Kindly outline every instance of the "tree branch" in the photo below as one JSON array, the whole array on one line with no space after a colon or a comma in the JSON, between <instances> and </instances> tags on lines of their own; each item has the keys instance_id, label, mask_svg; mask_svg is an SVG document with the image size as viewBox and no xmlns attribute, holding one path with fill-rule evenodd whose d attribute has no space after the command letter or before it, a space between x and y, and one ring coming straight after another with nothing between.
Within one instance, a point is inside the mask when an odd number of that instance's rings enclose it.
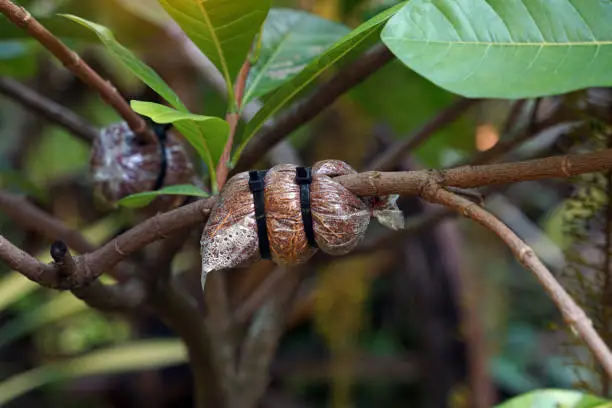
<instances>
[{"instance_id":1,"label":"tree branch","mask_svg":"<svg viewBox=\"0 0 612 408\"><path fill-rule=\"evenodd\" d=\"M0 0L0 11L14 24L26 31L56 57L69 70L93 89L97 91L104 101L114 108L119 115L125 120L133 132L149 143L157 143L155 136L142 118L133 111L123 97L119 94L114 86L102 78L83 60L36 20L28 11L8 0Z\"/></svg>"},{"instance_id":2,"label":"tree branch","mask_svg":"<svg viewBox=\"0 0 612 408\"><path fill-rule=\"evenodd\" d=\"M445 170L433 170L394 172L369 172L337 177L336 180L357 195L368 196L394 194L409 195L419 195L424 186L433 181L442 186L467 188L549 178L565 178L580 174L612 169L612 148L596 152L578 155L559 156L518 162L475 166L467 166ZM132 253L147 245L164 237L172 232L206 220L207 215L216 198L195 201L196 202L154 217L147 220L91 253L82 255L76 258L79 272L74 281L75 287L89 283ZM45 265L36 265L34 269L29 269L31 277L35 277L43 286L54 287L62 286L62 281L55 268Z\"/></svg>"},{"instance_id":3,"label":"tree branch","mask_svg":"<svg viewBox=\"0 0 612 408\"><path fill-rule=\"evenodd\" d=\"M342 68L329 79L322 84L309 96L303 100L297 102L291 107L267 129L252 139L247 145L242 153L232 174L250 169L268 150L301 126L314 118L348 90L361 83L368 77L394 58L393 54L382 44L378 44L351 64Z\"/></svg>"},{"instance_id":4,"label":"tree branch","mask_svg":"<svg viewBox=\"0 0 612 408\"><path fill-rule=\"evenodd\" d=\"M12 99L21 104L25 108L47 120L66 129L79 138L84 141L90 143L97 137L98 131L92 125L69 109L42 95L13 79L0 77L0 93Z\"/></svg>"},{"instance_id":5,"label":"tree branch","mask_svg":"<svg viewBox=\"0 0 612 408\"><path fill-rule=\"evenodd\" d=\"M519 262L532 272L540 282L560 311L565 321L580 337L593 353L606 372L608 376L612 377L612 354L593 327L591 322L585 313L557 281L549 270L539 260L532 249L525 244L512 230L480 206L468 200L446 190L436 182L426 184L419 195L427 201L443 205L456 211L488 228L499 236L515 255Z\"/></svg>"},{"instance_id":6,"label":"tree branch","mask_svg":"<svg viewBox=\"0 0 612 408\"><path fill-rule=\"evenodd\" d=\"M340 183L357 195L369 196L393 194L408 195L419 195L421 190L432 177L442 186L468 188L473 188L491 185L552 178L566 178L581 174L612 169L612 149L606 149L596 152L578 155L569 155L552 157L516 162L475 166L466 166L442 170L430 170L395 172L382 172L372 171L334 178Z\"/></svg>"}]
</instances>

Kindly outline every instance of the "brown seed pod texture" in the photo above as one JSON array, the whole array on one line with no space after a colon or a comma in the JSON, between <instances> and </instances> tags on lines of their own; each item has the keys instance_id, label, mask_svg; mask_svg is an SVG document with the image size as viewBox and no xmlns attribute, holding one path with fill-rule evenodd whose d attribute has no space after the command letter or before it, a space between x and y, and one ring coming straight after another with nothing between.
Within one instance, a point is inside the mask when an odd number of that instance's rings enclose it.
<instances>
[{"instance_id":1,"label":"brown seed pod texture","mask_svg":"<svg viewBox=\"0 0 612 408\"><path fill-rule=\"evenodd\" d=\"M337 176L356 173L347 163L336 160L326 160L315 164L312 169L311 208L315 240L320 250L333 255L346 254L356 247L365 235L371 216L376 216L384 225L396 229L403 225L403 218L395 203L395 197L358 197L332 178ZM261 259L255 218L253 198L248 185L248 172L243 172L231 178L224 187L203 231L201 241L202 265L202 279L204 283L206 274L213 271L249 265ZM295 179L296 165L283 164L272 167L266 174L264 195L267 232L273 261L281 265L297 265L305 262L315 254L318 249L309 246L303 227L300 200L300 188Z\"/></svg>"},{"instance_id":2,"label":"brown seed pod texture","mask_svg":"<svg viewBox=\"0 0 612 408\"><path fill-rule=\"evenodd\" d=\"M153 190L162 164L159 144L144 144L140 143L124 121L107 126L101 130L92 147L90 163L94 186L96 193L108 202L113 203L131 194ZM167 167L162 187L173 185L190 183L194 177L194 170L183 144L172 134L168 132L166 141ZM176 195L168 200L176 201Z\"/></svg>"}]
</instances>

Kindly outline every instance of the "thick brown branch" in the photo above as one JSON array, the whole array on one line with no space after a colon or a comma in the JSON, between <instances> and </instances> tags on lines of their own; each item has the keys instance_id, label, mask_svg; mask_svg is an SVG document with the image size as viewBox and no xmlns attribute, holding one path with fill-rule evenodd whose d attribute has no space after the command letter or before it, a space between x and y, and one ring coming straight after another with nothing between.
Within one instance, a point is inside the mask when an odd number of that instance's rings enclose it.
<instances>
[{"instance_id":1,"label":"thick brown branch","mask_svg":"<svg viewBox=\"0 0 612 408\"><path fill-rule=\"evenodd\" d=\"M97 136L97 130L84 119L73 112L52 100L38 93L15 80L8 78L0 78L0 93L16 101L29 110L47 120L66 129L79 138L89 143Z\"/></svg>"},{"instance_id":2,"label":"thick brown branch","mask_svg":"<svg viewBox=\"0 0 612 408\"><path fill-rule=\"evenodd\" d=\"M370 163L366 166L366 170L378 170L382 171L391 169L399 163L403 159L405 155L419 146L437 131L456 120L471 107L476 103L480 101L479 99L471 99L461 98L439 113L433 118L426 123L412 135L392 145Z\"/></svg>"},{"instance_id":3,"label":"thick brown branch","mask_svg":"<svg viewBox=\"0 0 612 408\"><path fill-rule=\"evenodd\" d=\"M421 197L428 201L446 206L483 225L498 235L506 244L521 263L535 275L560 311L565 321L578 335L586 344L593 353L606 372L608 376L612 377L612 354L593 327L591 322L585 313L557 281L552 274L537 257L532 249L525 244L513 231L491 214L481 207L466 199L447 191L435 183L428 183L422 190Z\"/></svg>"},{"instance_id":4,"label":"thick brown branch","mask_svg":"<svg viewBox=\"0 0 612 408\"><path fill-rule=\"evenodd\" d=\"M124 282L110 285L104 284L97 280L84 287L73 289L72 292L76 297L84 301L90 306L100 310L116 312L117 311L129 311L137 308L143 305L147 297L146 291L142 281L132 278Z\"/></svg>"},{"instance_id":5,"label":"thick brown branch","mask_svg":"<svg viewBox=\"0 0 612 408\"><path fill-rule=\"evenodd\" d=\"M409 195L419 195L424 186L433 181L442 186L469 188L531 180L550 178L565 178L575 175L612 169L612 149L579 155L560 156L512 163L507 163L479 166L468 166L440 171L369 172L335 178L354 193L363 196L394 194ZM92 253L77 257L79 268L78 285L84 285L93 280L135 251L177 230L204 221L216 199L212 198L193 203L163 214L158 215L138 225ZM57 287L59 283L56 269L42 268L37 264L38 272L29 276L39 276L45 286Z\"/></svg>"},{"instance_id":6,"label":"thick brown branch","mask_svg":"<svg viewBox=\"0 0 612 408\"><path fill-rule=\"evenodd\" d=\"M469 188L481 187L487 185L503 184L524 181L552 178L566 178L581 174L612 169L612 149L606 149L598 152L579 155L572 155L560 156L517 162L476 166L466 166L444 170L434 170L395 172L380 172L374 171L366 172L355 175L336 177L337 181L356 194L365 196L393 194L408 195L418 195L423 187L429 180L434 179L442 186Z\"/></svg>"},{"instance_id":7,"label":"thick brown branch","mask_svg":"<svg viewBox=\"0 0 612 408\"><path fill-rule=\"evenodd\" d=\"M315 117L330 105L344 93L362 82L368 77L393 59L393 55L382 43L375 46L353 63L341 69L304 100L298 102L289 108L288 112L275 121L267 130L253 138L243 151L233 173L246 170L254 166L261 157L270 149L295 130Z\"/></svg>"},{"instance_id":8,"label":"thick brown branch","mask_svg":"<svg viewBox=\"0 0 612 408\"><path fill-rule=\"evenodd\" d=\"M83 60L36 20L28 11L8 0L0 0L0 11L13 23L24 30L40 43L58 59L66 68L72 72L85 83L98 92L104 101L114 108L117 112L127 123L134 133L151 143L157 143L154 135L146 125L145 121L132 110L127 102L121 96L113 85L103 79Z\"/></svg>"}]
</instances>

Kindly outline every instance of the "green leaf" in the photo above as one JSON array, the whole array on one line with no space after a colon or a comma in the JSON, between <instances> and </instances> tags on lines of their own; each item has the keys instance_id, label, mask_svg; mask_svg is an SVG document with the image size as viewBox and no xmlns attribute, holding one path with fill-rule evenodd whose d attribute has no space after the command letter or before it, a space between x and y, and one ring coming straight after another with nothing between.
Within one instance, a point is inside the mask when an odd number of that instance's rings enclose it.
<instances>
[{"instance_id":1,"label":"green leaf","mask_svg":"<svg viewBox=\"0 0 612 408\"><path fill-rule=\"evenodd\" d=\"M228 93L233 101L233 81L244 62L254 39L265 19L270 7L270 0L205 0L158 0L168 13L180 26L190 38L222 73L228 86Z\"/></svg>"},{"instance_id":2,"label":"green leaf","mask_svg":"<svg viewBox=\"0 0 612 408\"><path fill-rule=\"evenodd\" d=\"M412 0L388 22L381 35L382 40L404 64L442 88L467 97L502 98L529 98L564 93L587 87L612 85L612 32L610 24L612 20L612 2L596 0L556 0L538 1L516 0Z\"/></svg>"},{"instance_id":3,"label":"green leaf","mask_svg":"<svg viewBox=\"0 0 612 408\"><path fill-rule=\"evenodd\" d=\"M182 112L159 104L148 102L132 100L131 105L132 109L138 113L148 117L158 123L172 123L190 143L207 163L212 180L215 180L215 171L216 165L223 151L229 135L229 124L224 120L220 118L194 114L187 112Z\"/></svg>"},{"instance_id":4,"label":"green leaf","mask_svg":"<svg viewBox=\"0 0 612 408\"><path fill-rule=\"evenodd\" d=\"M328 68L339 61L347 54L373 35L378 33L383 24L406 3L401 3L387 10L362 24L347 35L336 42L322 54L311 62L298 74L275 91L266 101L264 105L246 126L239 147L235 152L232 161L235 165L246 144L264 124L267 119L273 115L303 89L317 78L323 72Z\"/></svg>"},{"instance_id":5,"label":"green leaf","mask_svg":"<svg viewBox=\"0 0 612 408\"><path fill-rule=\"evenodd\" d=\"M130 208L138 208L143 207L151 203L157 196L164 195L183 195L187 196L210 197L208 193L193 185L185 184L187 185L176 185L170 186L154 191L150 191L133 194L123 198L117 202L118 205Z\"/></svg>"},{"instance_id":6,"label":"green leaf","mask_svg":"<svg viewBox=\"0 0 612 408\"><path fill-rule=\"evenodd\" d=\"M590 408L608 408L612 407L612 402L607 402L604 400L578 391L555 389L544 389L530 392L514 398L497 406L497 408Z\"/></svg>"},{"instance_id":7,"label":"green leaf","mask_svg":"<svg viewBox=\"0 0 612 408\"><path fill-rule=\"evenodd\" d=\"M78 23L94 32L112 56L120 62L136 76L162 97L171 105L177 109L183 111L188 111L178 96L159 76L155 71L143 62L138 59L131 51L117 42L113 34L108 28L73 15L63 14L63 16L73 21Z\"/></svg>"},{"instance_id":8,"label":"green leaf","mask_svg":"<svg viewBox=\"0 0 612 408\"><path fill-rule=\"evenodd\" d=\"M186 359L186 350L184 344L179 340L162 340L155 339L135 341L129 343L97 350L78 357L36 368L16 375L0 383L0 406L4 405L18 397L47 384L88 376L116 374L172 366L184 363Z\"/></svg>"},{"instance_id":9,"label":"green leaf","mask_svg":"<svg viewBox=\"0 0 612 408\"><path fill-rule=\"evenodd\" d=\"M280 9L271 9L264 25L261 40L261 48L257 62L250 70L243 105L256 98L272 91L299 73L308 63L319 55L340 38L349 33L349 29L345 26L303 11L302 10Z\"/></svg>"}]
</instances>

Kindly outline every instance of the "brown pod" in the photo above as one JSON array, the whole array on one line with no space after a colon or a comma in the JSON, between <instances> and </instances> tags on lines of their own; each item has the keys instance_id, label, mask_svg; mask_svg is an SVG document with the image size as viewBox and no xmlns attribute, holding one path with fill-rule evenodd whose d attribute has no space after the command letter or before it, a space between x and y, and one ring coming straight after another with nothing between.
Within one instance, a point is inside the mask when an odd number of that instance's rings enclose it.
<instances>
[{"instance_id":1,"label":"brown pod","mask_svg":"<svg viewBox=\"0 0 612 408\"><path fill-rule=\"evenodd\" d=\"M334 255L346 254L356 247L365 235L371 216L375 216L386 226L397 229L403 226L403 217L395 202L396 196L374 197L358 197L332 178L337 176L357 173L348 164L337 160L326 160L315 164L312 169L312 182L310 186L310 204L313 222L314 237L318 247L324 252ZM203 231L201 242L202 264L202 280L203 284L207 273L218 270L249 265L261 259L253 199L248 183L250 178L247 171L230 178L224 187ZM304 263L315 254L318 248L310 247L304 231L300 200L300 187L296 182L296 165L282 164L273 167L266 173L264 195L266 224L271 256L277 264L290 266Z\"/></svg>"},{"instance_id":2,"label":"brown pod","mask_svg":"<svg viewBox=\"0 0 612 408\"><path fill-rule=\"evenodd\" d=\"M159 175L162 170L162 157L159 143L142 143L131 130L125 122L119 122L108 126L102 129L93 143L90 162L94 186L97 193L108 202L113 203L129 195L154 189ZM168 132L166 143L167 165L163 182L161 187L173 185L190 183L194 177L193 167L183 146L177 138ZM176 202L176 196L169 199Z\"/></svg>"},{"instance_id":3,"label":"brown pod","mask_svg":"<svg viewBox=\"0 0 612 408\"><path fill-rule=\"evenodd\" d=\"M337 160L327 160L314 164L313 169L313 181L311 185L311 207L313 215L313 224L316 242L322 251L332 255L341 255L350 252L364 238L370 219L370 213L369 200L365 200L355 195L338 182L334 181L333 177L357 173L354 169L344 162Z\"/></svg>"}]
</instances>

